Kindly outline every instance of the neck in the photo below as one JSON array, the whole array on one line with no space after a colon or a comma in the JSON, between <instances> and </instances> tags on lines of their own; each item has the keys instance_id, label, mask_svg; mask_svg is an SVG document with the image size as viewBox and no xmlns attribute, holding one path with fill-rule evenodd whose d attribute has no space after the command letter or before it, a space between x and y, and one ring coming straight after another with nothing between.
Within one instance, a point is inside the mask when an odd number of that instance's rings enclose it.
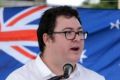
<instances>
[{"instance_id":1,"label":"neck","mask_svg":"<svg viewBox=\"0 0 120 80\"><path fill-rule=\"evenodd\" d=\"M62 75L63 73L63 64L61 64L53 59L43 55L42 57L41 55L41 58L43 61L54 74L58 75Z\"/></svg>"},{"instance_id":2,"label":"neck","mask_svg":"<svg viewBox=\"0 0 120 80\"><path fill-rule=\"evenodd\" d=\"M63 59L58 59L58 56L57 58L55 54L55 56L51 53L50 52L48 53L45 52L41 54L43 54L41 57L41 58L43 61L54 74L58 75L62 75L64 73L63 70L63 66L67 63L69 63ZM71 63L73 66L74 64L74 69L75 67L75 63Z\"/></svg>"}]
</instances>

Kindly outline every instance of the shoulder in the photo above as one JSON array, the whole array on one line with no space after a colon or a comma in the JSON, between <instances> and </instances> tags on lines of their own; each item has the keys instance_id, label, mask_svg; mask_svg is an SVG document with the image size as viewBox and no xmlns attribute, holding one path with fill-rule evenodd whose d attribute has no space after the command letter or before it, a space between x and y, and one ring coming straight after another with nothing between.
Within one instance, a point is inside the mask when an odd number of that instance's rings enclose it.
<instances>
[{"instance_id":1,"label":"shoulder","mask_svg":"<svg viewBox=\"0 0 120 80\"><path fill-rule=\"evenodd\" d=\"M23 75L23 66L17 69L11 73L10 74L6 79L7 80L25 80L23 77L24 73Z\"/></svg>"},{"instance_id":2,"label":"shoulder","mask_svg":"<svg viewBox=\"0 0 120 80\"><path fill-rule=\"evenodd\" d=\"M94 71L84 67L85 66L83 66L79 64L78 63L78 68L80 72L81 75L85 77L88 77L89 80L105 80L104 76L101 75Z\"/></svg>"},{"instance_id":3,"label":"shoulder","mask_svg":"<svg viewBox=\"0 0 120 80\"><path fill-rule=\"evenodd\" d=\"M26 80L21 76L23 75L20 75L16 70L12 72L6 79L7 80Z\"/></svg>"},{"instance_id":4,"label":"shoulder","mask_svg":"<svg viewBox=\"0 0 120 80\"><path fill-rule=\"evenodd\" d=\"M31 70L34 69L34 66L31 65L33 65L33 61L31 61L21 67L12 72L6 79L7 80L27 80L25 78L29 76L30 74L31 72L32 74Z\"/></svg>"}]
</instances>

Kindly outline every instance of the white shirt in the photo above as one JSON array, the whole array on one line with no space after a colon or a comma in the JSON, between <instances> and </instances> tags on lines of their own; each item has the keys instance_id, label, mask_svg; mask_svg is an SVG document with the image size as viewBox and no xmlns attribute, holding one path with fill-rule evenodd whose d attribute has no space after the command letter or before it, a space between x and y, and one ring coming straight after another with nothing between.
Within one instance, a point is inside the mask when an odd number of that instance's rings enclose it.
<instances>
[{"instance_id":1,"label":"white shirt","mask_svg":"<svg viewBox=\"0 0 120 80\"><path fill-rule=\"evenodd\" d=\"M16 70L9 75L6 80L46 80L54 76L55 76L55 74L51 72L51 71L45 64L41 59L38 55L38 57L36 59L31 61L20 68ZM77 64L75 71L71 74L69 78L65 80L104 80L106 79L102 76L91 70L87 69L81 65L79 64Z\"/></svg>"}]
</instances>

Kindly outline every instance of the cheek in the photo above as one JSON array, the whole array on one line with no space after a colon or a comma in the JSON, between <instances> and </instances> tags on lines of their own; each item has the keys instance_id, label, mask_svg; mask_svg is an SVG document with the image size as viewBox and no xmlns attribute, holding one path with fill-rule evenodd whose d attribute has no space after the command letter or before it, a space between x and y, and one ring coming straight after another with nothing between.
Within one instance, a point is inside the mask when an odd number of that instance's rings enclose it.
<instances>
[{"instance_id":1,"label":"cheek","mask_svg":"<svg viewBox=\"0 0 120 80\"><path fill-rule=\"evenodd\" d=\"M62 36L58 38L59 37L56 37L57 39L55 41L57 45L61 48L63 47L67 47L68 43L68 41L64 38L66 37Z\"/></svg>"},{"instance_id":2,"label":"cheek","mask_svg":"<svg viewBox=\"0 0 120 80\"><path fill-rule=\"evenodd\" d=\"M55 38L53 43L53 47L58 50L64 47L64 41L62 39L58 39L57 37L57 39Z\"/></svg>"},{"instance_id":3,"label":"cheek","mask_svg":"<svg viewBox=\"0 0 120 80\"><path fill-rule=\"evenodd\" d=\"M60 41L59 39L56 43L56 47L60 52L64 54L66 52L69 50L69 45L68 41L66 41L62 39Z\"/></svg>"},{"instance_id":4,"label":"cheek","mask_svg":"<svg viewBox=\"0 0 120 80\"><path fill-rule=\"evenodd\" d=\"M85 48L84 47L84 41L81 41L80 44L81 49Z\"/></svg>"},{"instance_id":5,"label":"cheek","mask_svg":"<svg viewBox=\"0 0 120 80\"><path fill-rule=\"evenodd\" d=\"M55 41L55 46L54 46L59 52L64 53L68 51L69 47L70 44L68 40L65 40L67 39L63 36L65 35L60 35L62 36L57 37L59 36L55 36L55 40L54 43Z\"/></svg>"},{"instance_id":6,"label":"cheek","mask_svg":"<svg viewBox=\"0 0 120 80\"><path fill-rule=\"evenodd\" d=\"M61 42L63 43L58 43L59 49L65 51L63 50L67 50L69 46L66 42Z\"/></svg>"}]
</instances>

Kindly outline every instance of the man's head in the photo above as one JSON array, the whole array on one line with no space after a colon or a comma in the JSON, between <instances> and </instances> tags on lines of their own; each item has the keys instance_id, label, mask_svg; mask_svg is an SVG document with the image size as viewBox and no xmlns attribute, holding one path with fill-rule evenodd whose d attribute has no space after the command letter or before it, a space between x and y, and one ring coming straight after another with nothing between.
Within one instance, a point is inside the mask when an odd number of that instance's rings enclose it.
<instances>
[{"instance_id":1,"label":"man's head","mask_svg":"<svg viewBox=\"0 0 120 80\"><path fill-rule=\"evenodd\" d=\"M37 35L40 49L41 49L41 52L43 52L45 47L45 45L43 41L43 34L46 33L52 38L52 35L54 31L56 24L56 19L60 16L73 17L73 16L77 18L79 20L80 24L81 22L78 15L77 11L71 8L72 7L64 6L59 6L61 7L57 7L51 8L44 12L44 13L41 18L39 25L39 27L37 31Z\"/></svg>"},{"instance_id":2,"label":"man's head","mask_svg":"<svg viewBox=\"0 0 120 80\"><path fill-rule=\"evenodd\" d=\"M83 30L81 24L81 20L80 22L79 16L76 10L70 7L66 6L61 6L59 7L55 7L47 10L43 15L40 22L39 27L37 31L37 34L40 48L43 54L45 50L46 52L47 50L47 55L49 55L49 59L51 57L53 59L63 62L68 60L68 61L72 62L76 62L79 58L84 46L84 35ZM61 60L62 58L64 59L63 61Z\"/></svg>"}]
</instances>

